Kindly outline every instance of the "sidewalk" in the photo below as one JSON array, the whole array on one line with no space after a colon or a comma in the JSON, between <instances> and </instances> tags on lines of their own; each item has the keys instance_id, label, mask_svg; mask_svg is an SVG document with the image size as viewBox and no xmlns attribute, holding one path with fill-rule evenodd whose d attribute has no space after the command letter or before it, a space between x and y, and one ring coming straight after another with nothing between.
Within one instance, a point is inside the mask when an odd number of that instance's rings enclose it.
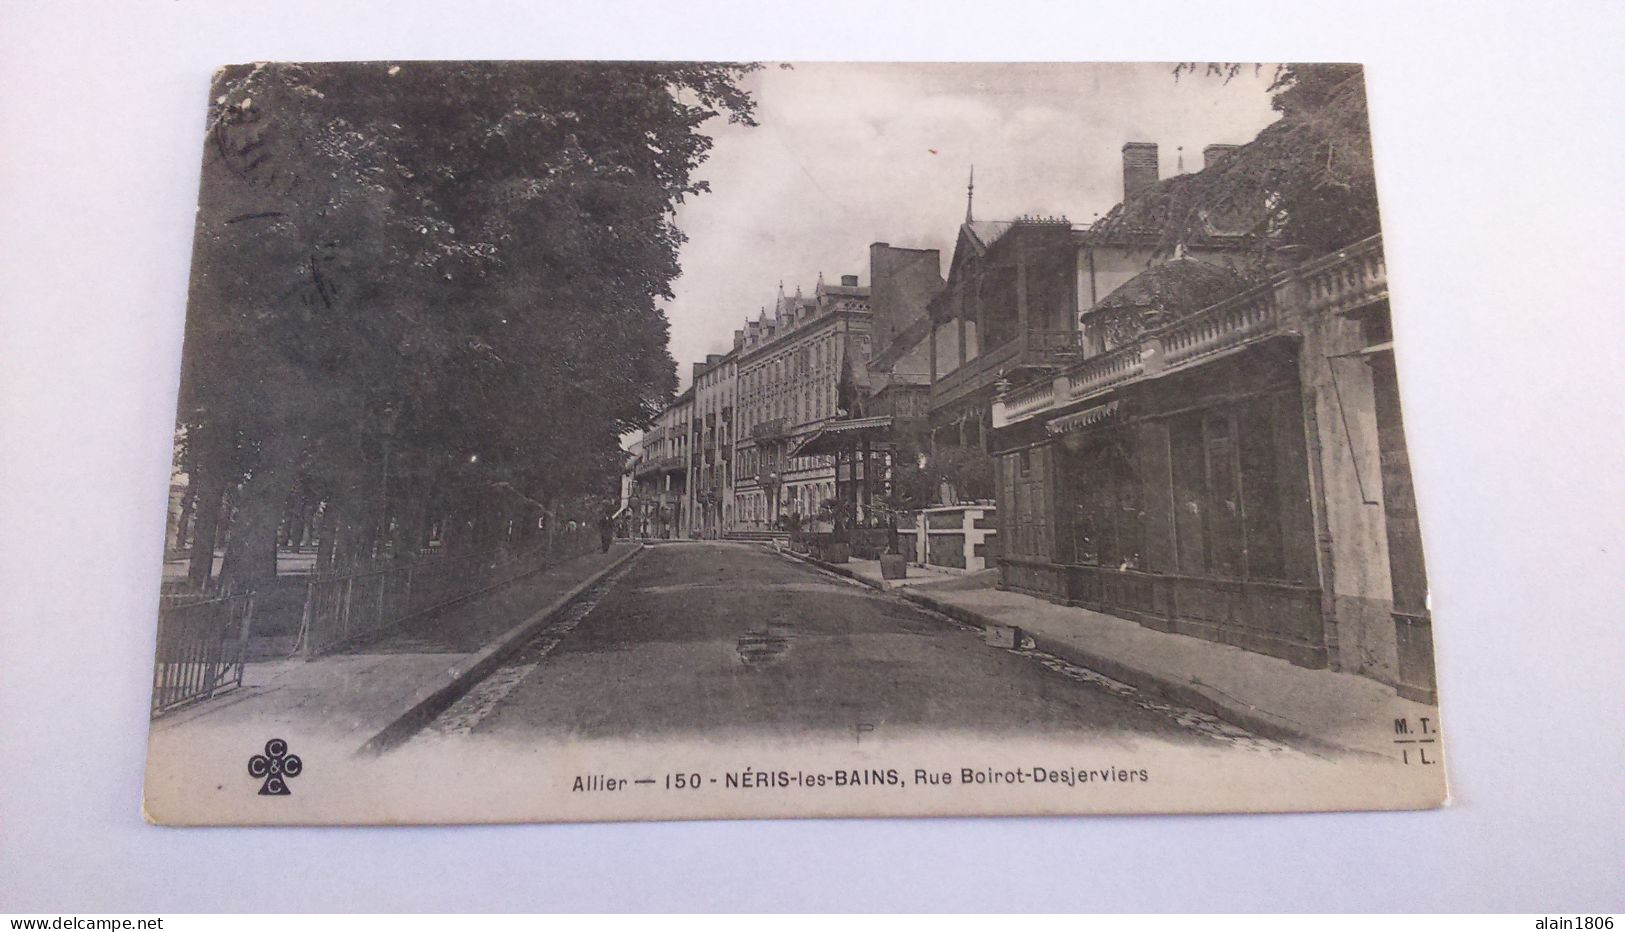
<instances>
[{"instance_id":1,"label":"sidewalk","mask_svg":"<svg viewBox=\"0 0 1625 932\"><path fill-rule=\"evenodd\" d=\"M152 721L154 736L180 731L193 724L227 728L239 724L254 730L316 736L357 748L449 691L472 685L491 665L541 627L578 592L639 551L640 545L618 540L607 554L591 553L527 577L486 594L388 631L364 643L313 659L293 658L245 664L244 687Z\"/></svg>"},{"instance_id":2,"label":"sidewalk","mask_svg":"<svg viewBox=\"0 0 1625 932\"><path fill-rule=\"evenodd\" d=\"M852 558L843 564L828 563L781 547L777 550L783 556L811 564L883 591L900 588L929 584L945 586L957 582L963 583L976 578L962 573L954 573L934 567L908 564L906 578L889 580L882 577L879 561ZM975 583L977 585L992 585L986 580Z\"/></svg>"},{"instance_id":3,"label":"sidewalk","mask_svg":"<svg viewBox=\"0 0 1625 932\"><path fill-rule=\"evenodd\" d=\"M994 588L996 573L950 574L909 565L909 580L881 580L878 561L851 560L848 564L827 564L794 554L787 554L885 591L902 582L910 584L897 595L971 625L1016 627L1040 649L1170 700L1225 719L1264 736L1306 743L1330 750L1396 757L1392 723L1404 717L1413 731L1422 717L1438 728L1438 708L1400 698L1391 687L1358 675L1298 667L1284 660L1188 636L1155 631L1123 618Z\"/></svg>"}]
</instances>

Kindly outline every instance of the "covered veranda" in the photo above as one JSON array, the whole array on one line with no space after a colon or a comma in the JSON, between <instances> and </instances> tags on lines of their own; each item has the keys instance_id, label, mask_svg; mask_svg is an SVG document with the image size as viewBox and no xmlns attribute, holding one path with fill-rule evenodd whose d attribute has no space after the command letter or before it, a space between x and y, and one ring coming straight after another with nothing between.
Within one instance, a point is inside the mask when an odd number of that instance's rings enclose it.
<instances>
[{"instance_id":1,"label":"covered veranda","mask_svg":"<svg viewBox=\"0 0 1625 932\"><path fill-rule=\"evenodd\" d=\"M880 415L828 422L791 452L791 457L814 456L831 456L834 462L836 499L849 503L852 513L861 524L869 519L876 496L885 494L886 469L883 461L892 448L896 422L892 415Z\"/></svg>"}]
</instances>

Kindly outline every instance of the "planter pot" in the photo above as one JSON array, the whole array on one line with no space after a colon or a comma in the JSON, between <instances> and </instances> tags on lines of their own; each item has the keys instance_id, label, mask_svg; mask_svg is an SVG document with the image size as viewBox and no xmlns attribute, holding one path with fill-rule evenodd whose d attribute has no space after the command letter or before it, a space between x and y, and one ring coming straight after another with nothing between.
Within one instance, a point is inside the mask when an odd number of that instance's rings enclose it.
<instances>
[{"instance_id":1,"label":"planter pot","mask_svg":"<svg viewBox=\"0 0 1625 932\"><path fill-rule=\"evenodd\" d=\"M830 563L843 564L848 562L850 555L850 545L844 541L826 544L823 549L823 559Z\"/></svg>"},{"instance_id":2,"label":"planter pot","mask_svg":"<svg viewBox=\"0 0 1625 932\"><path fill-rule=\"evenodd\" d=\"M880 566L883 579L902 579L907 577L907 562L905 557L901 554L882 553L879 558Z\"/></svg>"}]
</instances>

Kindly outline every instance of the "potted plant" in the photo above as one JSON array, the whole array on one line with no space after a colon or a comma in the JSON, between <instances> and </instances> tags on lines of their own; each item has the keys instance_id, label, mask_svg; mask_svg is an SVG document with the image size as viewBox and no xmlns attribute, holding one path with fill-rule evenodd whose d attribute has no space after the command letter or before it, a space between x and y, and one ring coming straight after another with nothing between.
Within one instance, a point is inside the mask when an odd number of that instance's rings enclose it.
<instances>
[{"instance_id":1,"label":"potted plant","mask_svg":"<svg viewBox=\"0 0 1625 932\"><path fill-rule=\"evenodd\" d=\"M832 498L824 501L820 509L819 518L830 523L832 529L828 535L820 535L822 556L820 558L829 563L847 563L850 557L850 547L848 533L851 520L851 509L848 503L839 499Z\"/></svg>"},{"instance_id":2,"label":"potted plant","mask_svg":"<svg viewBox=\"0 0 1625 932\"><path fill-rule=\"evenodd\" d=\"M902 579L907 577L907 558L901 551L898 524L899 503L892 496L875 503L874 509L883 521L886 532L886 542L884 550L878 555L883 579Z\"/></svg>"}]
</instances>

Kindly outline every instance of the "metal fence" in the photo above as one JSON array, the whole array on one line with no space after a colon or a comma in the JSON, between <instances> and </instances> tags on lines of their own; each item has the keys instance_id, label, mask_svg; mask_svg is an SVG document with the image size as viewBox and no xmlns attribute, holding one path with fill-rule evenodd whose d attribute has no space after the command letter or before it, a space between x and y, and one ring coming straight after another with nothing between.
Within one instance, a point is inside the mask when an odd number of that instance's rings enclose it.
<instances>
[{"instance_id":1,"label":"metal fence","mask_svg":"<svg viewBox=\"0 0 1625 932\"><path fill-rule=\"evenodd\" d=\"M240 686L242 682L244 655L253 613L253 595L244 595L203 600L169 597L164 598L159 617L151 713L153 717Z\"/></svg>"},{"instance_id":2,"label":"metal fence","mask_svg":"<svg viewBox=\"0 0 1625 932\"><path fill-rule=\"evenodd\" d=\"M560 535L552 548L545 545L521 551L505 550L458 557L444 556L413 560L398 566L330 576L310 576L305 588L296 652L311 656L324 653L593 549L597 544L596 534L585 529ZM155 717L241 686L255 606L254 592L215 598L178 589L161 594L151 714ZM272 612L280 600L269 597Z\"/></svg>"},{"instance_id":3,"label":"metal fence","mask_svg":"<svg viewBox=\"0 0 1625 932\"><path fill-rule=\"evenodd\" d=\"M563 534L552 549L544 545L524 551L500 551L460 557L446 556L410 562L403 566L325 577L313 577L308 584L296 650L308 656L322 654L394 627L406 621L587 551L597 542L593 534Z\"/></svg>"}]
</instances>

